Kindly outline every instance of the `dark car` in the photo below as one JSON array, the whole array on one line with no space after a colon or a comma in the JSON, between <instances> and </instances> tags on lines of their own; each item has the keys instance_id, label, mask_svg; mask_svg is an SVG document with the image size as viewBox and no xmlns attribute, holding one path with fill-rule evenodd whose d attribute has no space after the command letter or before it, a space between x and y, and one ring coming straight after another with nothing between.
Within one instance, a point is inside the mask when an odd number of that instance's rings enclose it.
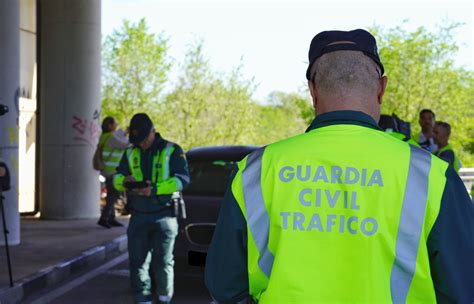
<instances>
[{"instance_id":1,"label":"dark car","mask_svg":"<svg viewBox=\"0 0 474 304\"><path fill-rule=\"evenodd\" d=\"M186 206L187 219L179 219L179 234L176 241L175 254L178 261L184 262L192 266L204 266L207 250L212 238L221 202L227 189L231 173L238 161L242 160L245 156L258 148L257 146L213 146L211 147L203 147L191 149L186 155L188 161L191 181L187 189L183 192L183 196Z\"/></svg>"}]
</instances>

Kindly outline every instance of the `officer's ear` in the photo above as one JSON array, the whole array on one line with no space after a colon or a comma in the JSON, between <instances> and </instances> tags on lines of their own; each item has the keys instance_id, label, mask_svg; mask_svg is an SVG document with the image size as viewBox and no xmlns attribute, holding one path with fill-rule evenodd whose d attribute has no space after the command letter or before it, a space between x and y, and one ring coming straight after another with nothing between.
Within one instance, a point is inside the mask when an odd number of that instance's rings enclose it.
<instances>
[{"instance_id":1,"label":"officer's ear","mask_svg":"<svg viewBox=\"0 0 474 304\"><path fill-rule=\"evenodd\" d=\"M317 90L315 86L313 81L309 80L308 81L308 85L312 99L314 109L318 108L317 107Z\"/></svg>"},{"instance_id":2,"label":"officer's ear","mask_svg":"<svg viewBox=\"0 0 474 304\"><path fill-rule=\"evenodd\" d=\"M383 76L383 77L379 79L379 90L377 94L378 104L381 105L382 103L382 99L386 89L388 81L388 77L387 76Z\"/></svg>"}]
</instances>

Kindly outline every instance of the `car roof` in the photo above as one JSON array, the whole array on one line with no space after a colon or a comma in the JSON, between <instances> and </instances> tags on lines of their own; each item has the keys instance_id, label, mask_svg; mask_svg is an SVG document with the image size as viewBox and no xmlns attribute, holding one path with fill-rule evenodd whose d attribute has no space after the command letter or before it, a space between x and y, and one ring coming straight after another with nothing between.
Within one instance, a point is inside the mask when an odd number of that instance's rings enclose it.
<instances>
[{"instance_id":1,"label":"car roof","mask_svg":"<svg viewBox=\"0 0 474 304\"><path fill-rule=\"evenodd\" d=\"M193 148L186 153L187 159L192 161L201 160L218 160L239 161L245 157L245 156L259 148L259 146L246 146L242 145L238 146L215 146L199 147Z\"/></svg>"}]
</instances>

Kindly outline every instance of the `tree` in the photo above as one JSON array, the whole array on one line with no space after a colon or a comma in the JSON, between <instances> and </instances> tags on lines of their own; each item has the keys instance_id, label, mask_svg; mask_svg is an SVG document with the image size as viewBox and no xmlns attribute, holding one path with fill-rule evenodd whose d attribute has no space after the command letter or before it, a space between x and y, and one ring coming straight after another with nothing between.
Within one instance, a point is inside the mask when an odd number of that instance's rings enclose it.
<instances>
[{"instance_id":1,"label":"tree","mask_svg":"<svg viewBox=\"0 0 474 304\"><path fill-rule=\"evenodd\" d=\"M309 126L314 117L314 111L310 101L299 93L289 93L278 91L273 91L268 97L267 105L260 105L259 118L256 122L258 130L258 134L256 142L260 144L267 144L293 136L304 133L305 129Z\"/></svg>"},{"instance_id":2,"label":"tree","mask_svg":"<svg viewBox=\"0 0 474 304\"><path fill-rule=\"evenodd\" d=\"M470 151L474 141L469 133L474 127L474 72L461 68L455 67L452 58L459 48L452 39L454 31L461 25L457 24L449 24L441 27L437 33L432 33L422 27L410 33L402 27L398 27L387 30L376 27L370 30L377 38L379 46L381 59L385 67L385 71L389 78L389 82L382 106L382 111L389 114L394 112L403 119L409 121L412 126L412 134L419 134L418 115L419 111L424 108L431 108L436 114L436 119L449 122L452 127L452 133L450 141L461 156L464 166L474 166L474 159Z\"/></svg>"},{"instance_id":3,"label":"tree","mask_svg":"<svg viewBox=\"0 0 474 304\"><path fill-rule=\"evenodd\" d=\"M114 116L122 125L127 125L129 120L134 113L139 111L154 112L160 100L163 87L167 79L167 74L171 66L171 62L167 55L168 47L168 41L162 34L158 35L150 33L145 20L141 19L136 25L125 20L120 30L114 30L112 34L106 37L103 47L103 82L102 102L104 115Z\"/></svg>"},{"instance_id":4,"label":"tree","mask_svg":"<svg viewBox=\"0 0 474 304\"><path fill-rule=\"evenodd\" d=\"M250 99L254 89L253 80L244 80L241 74L241 66L237 67L228 75L213 71L203 52L203 41L198 41L189 47L177 85L170 94L166 96L165 101L159 108L159 116L156 120L164 135L175 140L187 149L193 147L211 145L238 144L247 144L251 143L255 118L254 105Z\"/></svg>"}]
</instances>

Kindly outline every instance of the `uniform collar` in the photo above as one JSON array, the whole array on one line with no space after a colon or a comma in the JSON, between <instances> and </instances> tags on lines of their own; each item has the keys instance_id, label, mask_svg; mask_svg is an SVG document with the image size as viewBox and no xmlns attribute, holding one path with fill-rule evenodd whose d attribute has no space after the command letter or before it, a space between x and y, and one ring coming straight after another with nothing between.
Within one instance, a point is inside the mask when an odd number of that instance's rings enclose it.
<instances>
[{"instance_id":1,"label":"uniform collar","mask_svg":"<svg viewBox=\"0 0 474 304\"><path fill-rule=\"evenodd\" d=\"M152 149L155 150L161 150L165 145L166 144L164 140L161 136L160 133L156 132L155 135L155 139L153 144L152 145Z\"/></svg>"},{"instance_id":2,"label":"uniform collar","mask_svg":"<svg viewBox=\"0 0 474 304\"><path fill-rule=\"evenodd\" d=\"M331 125L346 124L357 125L377 130L381 130L373 118L367 114L359 111L342 110L340 111L336 111L324 113L316 116L316 117L306 131L307 132L311 131L315 129Z\"/></svg>"}]
</instances>

